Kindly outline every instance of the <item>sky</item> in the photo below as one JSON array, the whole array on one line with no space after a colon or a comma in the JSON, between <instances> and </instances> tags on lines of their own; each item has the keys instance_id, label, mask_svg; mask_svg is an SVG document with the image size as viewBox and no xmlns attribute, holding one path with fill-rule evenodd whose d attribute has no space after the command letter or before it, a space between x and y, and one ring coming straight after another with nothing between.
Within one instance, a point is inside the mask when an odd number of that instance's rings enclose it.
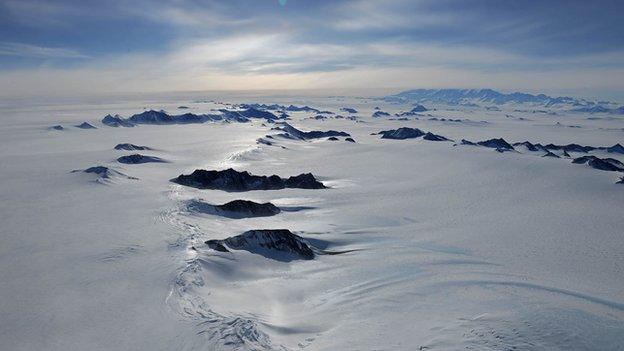
<instances>
[{"instance_id":1,"label":"sky","mask_svg":"<svg viewBox=\"0 0 624 351\"><path fill-rule=\"evenodd\" d=\"M168 1L124 0L0 0L0 96L56 95L215 90L321 89L329 91L340 89L491 88L507 91L549 92L624 99L624 1L528 0L344 0L172 0Z\"/></svg>"}]
</instances>

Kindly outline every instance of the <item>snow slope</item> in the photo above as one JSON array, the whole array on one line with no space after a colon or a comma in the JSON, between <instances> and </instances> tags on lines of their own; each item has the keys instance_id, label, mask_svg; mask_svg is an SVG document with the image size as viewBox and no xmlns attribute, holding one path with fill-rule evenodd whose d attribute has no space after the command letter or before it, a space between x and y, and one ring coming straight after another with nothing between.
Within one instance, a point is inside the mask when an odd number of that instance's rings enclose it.
<instances>
[{"instance_id":1,"label":"snow slope","mask_svg":"<svg viewBox=\"0 0 624 351\"><path fill-rule=\"evenodd\" d=\"M198 115L225 107L213 102L141 100L98 103L2 105L0 132L0 345L6 350L172 350L621 350L624 343L624 216L624 185L615 183L623 175L572 163L572 158L551 158L523 149L502 153L489 148L415 139L391 140L370 134L402 127L419 128L457 141L502 138L511 143L522 142L608 146L624 142L624 120L610 115L570 113L560 110L542 111L432 105L421 115L404 120L371 117L377 107L392 114L411 110L411 105L382 103L375 99L335 97L209 96L204 100L306 106L337 113L345 106L358 110L358 119L335 118L311 119L315 111L289 111L291 125L301 130L346 131L357 142L273 138L270 145L256 143L257 139L279 134L269 122L142 125L131 128L112 128L99 123L104 114L132 115L148 109L172 111L182 104ZM329 189L289 189L229 193L217 190L202 190L175 184L170 179L199 169L228 169L286 176L311 172ZM244 250L216 251L204 241L225 239L253 229L288 229L322 252L310 260L279 260ZM275 203L283 211L271 217L231 218L189 210L188 201L222 204L238 199ZM120 164L115 159L134 152L113 149L119 142L150 146L149 155L166 159L168 163ZM100 165L116 171L104 182L94 173L71 172ZM624 155L599 150L590 154L624 160ZM72 127L85 121L97 127L89 130ZM60 123L64 130L47 129Z\"/></svg>"}]
</instances>

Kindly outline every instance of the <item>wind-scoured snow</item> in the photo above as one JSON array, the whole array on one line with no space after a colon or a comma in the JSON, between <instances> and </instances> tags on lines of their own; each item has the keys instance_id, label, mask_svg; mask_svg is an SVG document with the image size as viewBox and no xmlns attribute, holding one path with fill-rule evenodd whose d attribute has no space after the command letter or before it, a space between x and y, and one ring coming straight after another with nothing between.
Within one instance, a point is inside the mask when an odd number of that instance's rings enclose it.
<instances>
[{"instance_id":1,"label":"wind-scoured snow","mask_svg":"<svg viewBox=\"0 0 624 351\"><path fill-rule=\"evenodd\" d=\"M377 98L252 96L229 94L157 102L115 101L56 106L53 121L45 104L21 105L2 112L6 122L0 125L0 283L0 348L4 350L542 350L620 350L624 344L624 242L622 238L624 193L623 121L613 114L593 120L565 102L496 103L487 99L474 104L497 104L495 108L437 102L432 98L422 102L428 118L401 120L371 117L380 110L391 116L414 109L416 101L386 101ZM183 105L196 116L217 115L215 123L180 123L196 117L159 112L176 110ZM401 141L382 139L377 132L402 130L421 131L417 138ZM359 118L310 118L327 111L340 111L343 107L357 110ZM169 161L125 164L116 159L136 153ZM85 121L98 121L110 111L106 121L90 123L98 129L83 130L73 127ZM190 175L204 169L186 182L170 182L180 175ZM68 127L61 131L46 129L57 124ZM444 138L458 142L431 142Z\"/></svg>"}]
</instances>

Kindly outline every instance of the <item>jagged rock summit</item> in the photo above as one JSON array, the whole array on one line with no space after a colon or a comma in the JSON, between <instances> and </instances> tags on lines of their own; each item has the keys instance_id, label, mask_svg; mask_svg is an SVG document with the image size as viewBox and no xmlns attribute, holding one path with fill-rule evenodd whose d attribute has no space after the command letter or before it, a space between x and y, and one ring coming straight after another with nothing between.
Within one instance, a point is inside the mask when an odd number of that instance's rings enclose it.
<instances>
[{"instance_id":1,"label":"jagged rock summit","mask_svg":"<svg viewBox=\"0 0 624 351\"><path fill-rule=\"evenodd\" d=\"M372 117L377 118L386 117L390 116L390 113L389 113L382 111L377 111L372 114Z\"/></svg>"},{"instance_id":2,"label":"jagged rock summit","mask_svg":"<svg viewBox=\"0 0 624 351\"><path fill-rule=\"evenodd\" d=\"M341 131L330 130L328 131L310 131L306 132L298 129L286 122L280 122L278 126L273 129L280 130L286 133L281 135L291 139L305 140L322 138L331 137L349 137L351 134Z\"/></svg>"},{"instance_id":3,"label":"jagged rock summit","mask_svg":"<svg viewBox=\"0 0 624 351\"><path fill-rule=\"evenodd\" d=\"M132 177L120 172L105 166L95 166L84 169L73 170L71 173L82 173L94 175L96 176L95 182L105 183L110 180L114 178L122 178L136 180L139 178Z\"/></svg>"},{"instance_id":4,"label":"jagged rock summit","mask_svg":"<svg viewBox=\"0 0 624 351\"><path fill-rule=\"evenodd\" d=\"M87 122L84 122L80 124L75 126L76 128L85 129L97 129L96 127L92 125Z\"/></svg>"},{"instance_id":5,"label":"jagged rock summit","mask_svg":"<svg viewBox=\"0 0 624 351\"><path fill-rule=\"evenodd\" d=\"M210 204L197 200L189 200L186 205L187 209L193 212L203 213L238 219L242 218L265 217L276 215L282 211L278 207L269 202L265 203L259 203L247 200L234 200L221 205L216 205Z\"/></svg>"},{"instance_id":6,"label":"jagged rock summit","mask_svg":"<svg viewBox=\"0 0 624 351\"><path fill-rule=\"evenodd\" d=\"M283 117L277 116L270 112L253 107L240 110L234 110L220 109L218 114L202 114L186 113L178 115L171 115L164 111L149 110L133 115L126 119L118 115L113 116L108 115L103 118L102 123L112 127L131 127L142 124L159 125L186 124L201 124L201 123L222 121L243 123L248 122L252 119L264 119L271 122L278 119L284 119Z\"/></svg>"},{"instance_id":7,"label":"jagged rock summit","mask_svg":"<svg viewBox=\"0 0 624 351\"><path fill-rule=\"evenodd\" d=\"M101 122L105 125L112 127L133 127L136 125L126 120L122 117L118 115L113 116L109 114L104 117Z\"/></svg>"},{"instance_id":8,"label":"jagged rock summit","mask_svg":"<svg viewBox=\"0 0 624 351\"><path fill-rule=\"evenodd\" d=\"M584 156L574 159L571 163L580 164L586 164L593 168L600 170L609 171L624 171L624 164L618 160L611 158L599 158L595 156Z\"/></svg>"},{"instance_id":9,"label":"jagged rock summit","mask_svg":"<svg viewBox=\"0 0 624 351\"><path fill-rule=\"evenodd\" d=\"M622 146L622 145L618 143L610 147L606 148L606 151L610 153L617 153L624 154L624 146Z\"/></svg>"},{"instance_id":10,"label":"jagged rock summit","mask_svg":"<svg viewBox=\"0 0 624 351\"><path fill-rule=\"evenodd\" d=\"M204 189L209 189L222 190L232 192L236 192L256 190L275 190L287 188L318 189L322 189L326 188L323 184L317 180L311 173L305 173L285 179L276 175L266 176L259 176L250 174L247 171L239 172L231 168L229 169L220 171L212 170L203 170L199 169L188 175L183 174L171 180L178 184Z\"/></svg>"},{"instance_id":11,"label":"jagged rock summit","mask_svg":"<svg viewBox=\"0 0 624 351\"><path fill-rule=\"evenodd\" d=\"M477 142L476 143L465 139L462 139L461 143L465 145L477 146L481 146L495 149L501 151L508 151L515 150L514 147L502 138L494 138L486 140Z\"/></svg>"},{"instance_id":12,"label":"jagged rock summit","mask_svg":"<svg viewBox=\"0 0 624 351\"><path fill-rule=\"evenodd\" d=\"M382 139L390 139L401 140L413 138L417 138L425 135L426 133L421 130L417 128L402 127L395 130L390 130L382 131L378 133Z\"/></svg>"},{"instance_id":13,"label":"jagged rock summit","mask_svg":"<svg viewBox=\"0 0 624 351\"><path fill-rule=\"evenodd\" d=\"M424 140L433 141L452 141L452 140L440 135L435 134L430 132L427 132L423 137Z\"/></svg>"},{"instance_id":14,"label":"jagged rock summit","mask_svg":"<svg viewBox=\"0 0 624 351\"><path fill-rule=\"evenodd\" d=\"M158 157L139 154L133 154L131 155L122 156L117 159L118 162L126 164L133 164L154 163L167 163L168 161Z\"/></svg>"},{"instance_id":15,"label":"jagged rock summit","mask_svg":"<svg viewBox=\"0 0 624 351\"><path fill-rule=\"evenodd\" d=\"M249 230L239 235L227 238L223 240L209 240L205 242L208 247L221 252L228 252L229 250L243 250L269 258L281 261L290 261L298 259L307 260L315 259L315 254L313 249L309 243L303 238L286 229L262 229L260 230Z\"/></svg>"},{"instance_id":16,"label":"jagged rock summit","mask_svg":"<svg viewBox=\"0 0 624 351\"><path fill-rule=\"evenodd\" d=\"M115 146L114 149L117 150L135 151L140 150L153 150L153 149L147 146L135 145L136 144L126 143L120 143Z\"/></svg>"},{"instance_id":17,"label":"jagged rock summit","mask_svg":"<svg viewBox=\"0 0 624 351\"><path fill-rule=\"evenodd\" d=\"M539 144L534 144L528 141L523 141L525 142L519 142L513 143L513 146L516 147L521 146L525 148L529 151L535 152L540 151L548 151L544 146L538 143Z\"/></svg>"},{"instance_id":18,"label":"jagged rock summit","mask_svg":"<svg viewBox=\"0 0 624 351\"><path fill-rule=\"evenodd\" d=\"M419 115L423 112L429 111L428 110L425 106L418 104L416 104L411 110L406 112L396 113L395 116L399 117L414 116Z\"/></svg>"},{"instance_id":19,"label":"jagged rock summit","mask_svg":"<svg viewBox=\"0 0 624 351\"><path fill-rule=\"evenodd\" d=\"M561 157L555 154L550 151L547 152L547 153L542 156L542 157L559 158Z\"/></svg>"}]
</instances>

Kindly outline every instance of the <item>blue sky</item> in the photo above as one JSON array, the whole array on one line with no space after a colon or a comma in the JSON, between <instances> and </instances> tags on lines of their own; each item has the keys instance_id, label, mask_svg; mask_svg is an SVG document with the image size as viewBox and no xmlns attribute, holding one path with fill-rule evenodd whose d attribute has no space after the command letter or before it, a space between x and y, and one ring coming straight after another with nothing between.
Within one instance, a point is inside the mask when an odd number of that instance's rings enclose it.
<instances>
[{"instance_id":1,"label":"blue sky","mask_svg":"<svg viewBox=\"0 0 624 351\"><path fill-rule=\"evenodd\" d=\"M485 87L512 90L578 92L585 95L618 94L624 91L624 40L623 1L596 1L376 0L327 1L323 0L220 0L125 1L57 0L0 0L0 95L63 93L223 89L346 88Z\"/></svg>"}]
</instances>

